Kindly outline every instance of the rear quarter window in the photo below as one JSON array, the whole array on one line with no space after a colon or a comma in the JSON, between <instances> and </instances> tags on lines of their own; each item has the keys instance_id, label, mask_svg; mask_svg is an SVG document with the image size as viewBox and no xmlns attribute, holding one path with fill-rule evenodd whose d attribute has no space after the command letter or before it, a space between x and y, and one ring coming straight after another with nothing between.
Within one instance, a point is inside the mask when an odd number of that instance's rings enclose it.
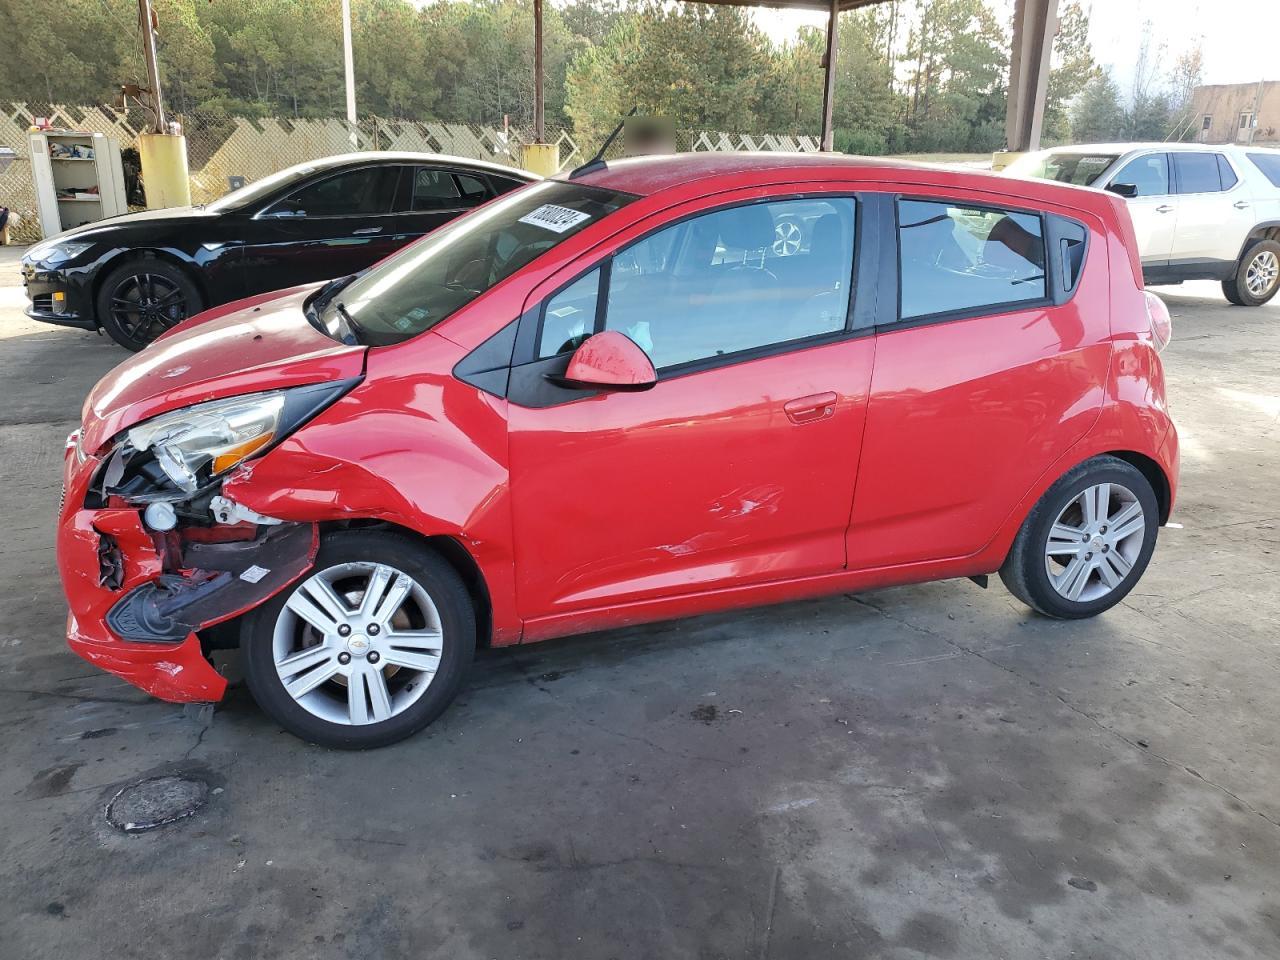
<instances>
[{"instance_id":1,"label":"rear quarter window","mask_svg":"<svg viewBox=\"0 0 1280 960\"><path fill-rule=\"evenodd\" d=\"M1280 153L1275 154L1256 152L1247 153L1248 158L1269 181L1274 186L1280 188Z\"/></svg>"}]
</instances>

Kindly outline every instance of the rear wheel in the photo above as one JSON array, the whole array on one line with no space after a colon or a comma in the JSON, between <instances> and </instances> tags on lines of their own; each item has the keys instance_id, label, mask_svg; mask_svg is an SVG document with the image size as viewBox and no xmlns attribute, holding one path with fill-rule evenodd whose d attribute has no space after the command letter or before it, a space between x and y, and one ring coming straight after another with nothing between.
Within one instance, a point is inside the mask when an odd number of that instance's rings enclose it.
<instances>
[{"instance_id":1,"label":"rear wheel","mask_svg":"<svg viewBox=\"0 0 1280 960\"><path fill-rule=\"evenodd\" d=\"M203 300L195 284L184 270L163 260L149 259L128 262L110 272L102 283L98 296L97 315L102 327L118 344L132 351L139 351L164 332L203 309Z\"/></svg>"},{"instance_id":2,"label":"rear wheel","mask_svg":"<svg viewBox=\"0 0 1280 960\"><path fill-rule=\"evenodd\" d=\"M249 615L241 639L246 682L261 708L294 735L322 745L356 749L383 746L412 735L438 717L458 692L475 650L475 619L469 596L455 570L437 554L396 534L371 530L344 530L327 535L322 541L312 573Z\"/></svg>"},{"instance_id":3,"label":"rear wheel","mask_svg":"<svg viewBox=\"0 0 1280 960\"><path fill-rule=\"evenodd\" d=\"M1274 240L1259 240L1249 246L1240 259L1234 276L1221 284L1224 294L1229 301L1237 305L1256 306L1266 303L1280 290L1280 243Z\"/></svg>"},{"instance_id":4,"label":"rear wheel","mask_svg":"<svg viewBox=\"0 0 1280 960\"><path fill-rule=\"evenodd\" d=\"M1038 612L1055 618L1072 619L1095 616L1120 602L1140 579L1154 550L1159 520L1159 505L1149 482L1134 466L1117 458L1104 455L1087 461L1065 474L1044 495L1026 519L999 574L1009 591Z\"/></svg>"}]
</instances>

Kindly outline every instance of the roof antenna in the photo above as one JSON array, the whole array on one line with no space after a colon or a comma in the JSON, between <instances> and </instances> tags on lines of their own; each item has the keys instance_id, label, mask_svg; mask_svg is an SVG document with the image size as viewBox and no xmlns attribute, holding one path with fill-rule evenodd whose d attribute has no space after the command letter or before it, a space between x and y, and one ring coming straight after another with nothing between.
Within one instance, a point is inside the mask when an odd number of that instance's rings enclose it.
<instances>
[{"instance_id":1,"label":"roof antenna","mask_svg":"<svg viewBox=\"0 0 1280 960\"><path fill-rule=\"evenodd\" d=\"M608 168L602 157L625 126L626 119L636 114L639 105L634 105L605 140L596 153L590 160L571 171L567 179L575 179L598 170Z\"/></svg>"}]
</instances>

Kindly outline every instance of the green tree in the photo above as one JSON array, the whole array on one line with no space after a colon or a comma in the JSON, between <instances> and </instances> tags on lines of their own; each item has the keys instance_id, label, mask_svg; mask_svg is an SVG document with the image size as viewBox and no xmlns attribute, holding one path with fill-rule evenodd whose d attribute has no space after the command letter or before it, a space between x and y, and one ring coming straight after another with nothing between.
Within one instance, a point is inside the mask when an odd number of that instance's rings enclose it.
<instances>
[{"instance_id":1,"label":"green tree","mask_svg":"<svg viewBox=\"0 0 1280 960\"><path fill-rule=\"evenodd\" d=\"M668 117L679 127L748 132L756 129L769 93L775 88L771 83L772 51L765 36L751 23L745 12L732 7L683 4L669 9L656 1L630 17L620 19L602 44L587 48L571 66L566 79L566 109L580 142L585 146L599 141L634 104L643 113Z\"/></svg>"},{"instance_id":2,"label":"green tree","mask_svg":"<svg viewBox=\"0 0 1280 960\"><path fill-rule=\"evenodd\" d=\"M1044 139L1051 143L1061 143L1071 140L1070 105L1081 93L1097 69L1089 39L1088 13L1078 0L1074 0L1061 9L1058 33L1054 41L1050 74L1047 83L1045 112L1042 130Z\"/></svg>"},{"instance_id":3,"label":"green tree","mask_svg":"<svg viewBox=\"0 0 1280 960\"><path fill-rule=\"evenodd\" d=\"M913 64L907 120L907 144L910 149L927 152L945 150L986 151L1002 144L1006 94L1008 38L983 0L929 0L921 6L919 19L911 28L906 55Z\"/></svg>"},{"instance_id":4,"label":"green tree","mask_svg":"<svg viewBox=\"0 0 1280 960\"><path fill-rule=\"evenodd\" d=\"M1108 142L1121 139L1124 135L1125 115L1120 102L1118 87L1106 69L1096 72L1086 84L1078 99L1074 102L1071 113L1071 130L1073 139L1079 142Z\"/></svg>"},{"instance_id":5,"label":"green tree","mask_svg":"<svg viewBox=\"0 0 1280 960\"><path fill-rule=\"evenodd\" d=\"M6 38L0 62L0 99L67 104L91 104L110 99L122 80L137 81L137 75L127 75L125 65L138 38L137 5L130 8L118 0L64 0L58 3L33 3L28 0L0 0L0 37Z\"/></svg>"}]
</instances>

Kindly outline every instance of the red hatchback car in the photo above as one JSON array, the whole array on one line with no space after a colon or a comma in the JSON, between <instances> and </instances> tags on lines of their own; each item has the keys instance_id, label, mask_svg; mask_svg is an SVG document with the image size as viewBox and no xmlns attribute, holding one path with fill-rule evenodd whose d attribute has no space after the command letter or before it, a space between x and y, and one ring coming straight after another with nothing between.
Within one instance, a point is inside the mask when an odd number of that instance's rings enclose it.
<instances>
[{"instance_id":1,"label":"red hatchback car","mask_svg":"<svg viewBox=\"0 0 1280 960\"><path fill-rule=\"evenodd\" d=\"M166 701L218 701L227 683L210 663L211 650L239 646L249 688L268 715L302 738L345 748L388 744L429 724L457 693L474 649L814 595L998 572L1014 595L1049 617L1090 617L1120 602L1143 573L1174 501L1178 459L1158 352L1170 336L1168 311L1143 289L1137 248L1123 199L1100 191L958 171L833 156L699 155L621 161L523 188L481 207L360 275L233 303L191 319L103 378L86 401L81 429L69 438L58 546L74 651Z\"/></svg>"}]
</instances>

